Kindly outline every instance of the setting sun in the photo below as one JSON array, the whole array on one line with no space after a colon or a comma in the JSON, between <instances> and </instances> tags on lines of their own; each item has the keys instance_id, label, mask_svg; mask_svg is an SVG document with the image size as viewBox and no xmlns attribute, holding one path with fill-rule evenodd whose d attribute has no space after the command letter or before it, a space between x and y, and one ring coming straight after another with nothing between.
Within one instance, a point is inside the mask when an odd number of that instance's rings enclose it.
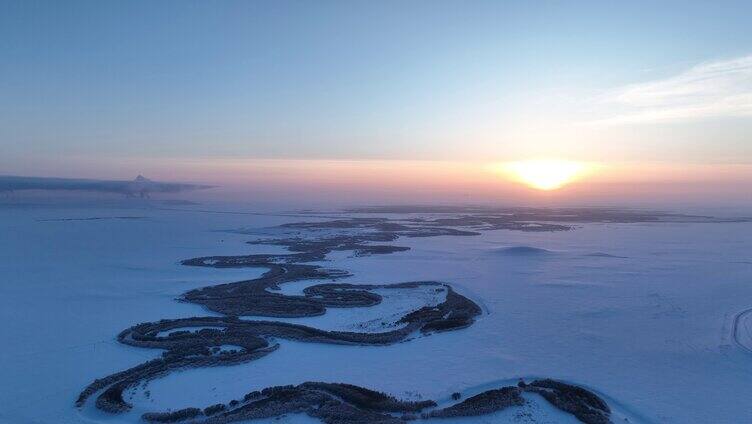
<instances>
[{"instance_id":1,"label":"setting sun","mask_svg":"<svg viewBox=\"0 0 752 424\"><path fill-rule=\"evenodd\" d=\"M549 191L558 189L570 183L583 176L589 167L585 163L563 160L549 160L532 160L513 162L503 165L502 169L514 180L536 189Z\"/></svg>"}]
</instances>

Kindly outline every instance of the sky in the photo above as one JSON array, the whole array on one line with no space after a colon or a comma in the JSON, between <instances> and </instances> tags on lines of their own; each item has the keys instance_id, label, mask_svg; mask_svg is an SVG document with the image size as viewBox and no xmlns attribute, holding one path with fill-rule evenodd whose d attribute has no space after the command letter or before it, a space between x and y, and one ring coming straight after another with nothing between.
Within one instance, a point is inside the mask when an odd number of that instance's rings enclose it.
<instances>
[{"instance_id":1,"label":"sky","mask_svg":"<svg viewBox=\"0 0 752 424\"><path fill-rule=\"evenodd\" d=\"M674 194L703 200L724 193L727 199L745 200L743 190L752 180L752 6L749 2L635 1L366 2L248 1L23 1L0 1L0 175L114 178L148 177L245 187L264 184L270 191L318 184L345 193L427 193L459 199L487 199L517 193L514 182L494 171L494 164L552 158L591 164L597 171L566 190L572 198L606 199L615 187L634 198Z\"/></svg>"}]
</instances>

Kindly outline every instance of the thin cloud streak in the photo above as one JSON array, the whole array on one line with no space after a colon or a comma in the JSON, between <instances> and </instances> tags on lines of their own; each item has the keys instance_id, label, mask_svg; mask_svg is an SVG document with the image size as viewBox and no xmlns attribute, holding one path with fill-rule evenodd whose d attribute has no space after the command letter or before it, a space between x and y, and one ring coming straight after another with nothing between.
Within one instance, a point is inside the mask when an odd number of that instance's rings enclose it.
<instances>
[{"instance_id":1,"label":"thin cloud streak","mask_svg":"<svg viewBox=\"0 0 752 424\"><path fill-rule=\"evenodd\" d=\"M752 55L729 60L704 63L695 66L675 76L661 80L629 85L615 90L606 96L605 102L620 106L624 108L614 116L598 120L590 123L603 125L656 123L686 121L722 117L739 117L752 116Z\"/></svg>"}]
</instances>

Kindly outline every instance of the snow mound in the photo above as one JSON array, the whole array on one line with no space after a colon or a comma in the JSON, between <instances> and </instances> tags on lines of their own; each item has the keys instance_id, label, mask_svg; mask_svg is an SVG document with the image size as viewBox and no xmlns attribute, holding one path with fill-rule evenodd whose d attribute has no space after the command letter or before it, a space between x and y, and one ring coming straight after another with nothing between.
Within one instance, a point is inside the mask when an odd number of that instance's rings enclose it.
<instances>
[{"instance_id":1,"label":"snow mound","mask_svg":"<svg viewBox=\"0 0 752 424\"><path fill-rule=\"evenodd\" d=\"M501 254L509 256L541 256L553 254L553 252L542 248L538 248L530 246L520 245L522 246L503 247L505 248L496 249L495 252Z\"/></svg>"}]
</instances>

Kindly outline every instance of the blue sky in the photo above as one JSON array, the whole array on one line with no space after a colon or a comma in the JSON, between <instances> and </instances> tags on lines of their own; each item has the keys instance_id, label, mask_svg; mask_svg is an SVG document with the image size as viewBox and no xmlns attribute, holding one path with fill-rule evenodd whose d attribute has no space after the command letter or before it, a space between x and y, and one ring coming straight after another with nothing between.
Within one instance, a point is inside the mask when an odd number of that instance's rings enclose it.
<instances>
[{"instance_id":1,"label":"blue sky","mask_svg":"<svg viewBox=\"0 0 752 424\"><path fill-rule=\"evenodd\" d=\"M137 161L141 158L244 158L466 160L514 160L545 155L582 160L684 161L710 163L750 163L752 151L748 138L752 125L752 49L752 6L747 2L395 2L353 2L7 1L0 3L0 147L0 174L55 175L55 166L65 169L66 158L86 158L95 170L97 159Z\"/></svg>"}]
</instances>

